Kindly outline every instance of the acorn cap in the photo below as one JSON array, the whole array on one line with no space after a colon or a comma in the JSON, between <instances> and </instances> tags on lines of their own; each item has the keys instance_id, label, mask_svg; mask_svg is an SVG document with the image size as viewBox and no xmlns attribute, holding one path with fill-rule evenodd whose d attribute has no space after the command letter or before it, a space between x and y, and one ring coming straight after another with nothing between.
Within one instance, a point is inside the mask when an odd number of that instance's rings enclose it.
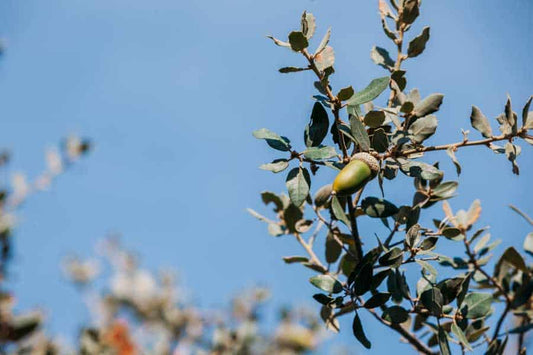
<instances>
[{"instance_id":1,"label":"acorn cap","mask_svg":"<svg viewBox=\"0 0 533 355\"><path fill-rule=\"evenodd\" d=\"M364 152L359 152L361 153L357 153L351 157L351 160L359 160L365 162L369 167L372 172L372 177L375 177L378 173L380 169L379 163L377 159L372 156L371 154Z\"/></svg>"}]
</instances>

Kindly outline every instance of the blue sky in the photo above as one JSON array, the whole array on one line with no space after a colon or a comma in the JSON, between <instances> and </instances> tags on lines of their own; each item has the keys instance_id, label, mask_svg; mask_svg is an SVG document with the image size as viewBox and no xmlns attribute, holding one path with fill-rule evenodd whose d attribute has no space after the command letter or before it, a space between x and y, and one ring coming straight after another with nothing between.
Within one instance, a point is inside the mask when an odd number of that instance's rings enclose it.
<instances>
[{"instance_id":1,"label":"blue sky","mask_svg":"<svg viewBox=\"0 0 533 355\"><path fill-rule=\"evenodd\" d=\"M264 212L258 193L263 190L284 191L284 177L259 170L257 166L278 156L250 135L252 130L266 126L303 146L302 131L312 107L313 79L308 72L286 75L276 73L280 66L303 64L302 58L274 45L264 36L272 34L281 38L297 27L302 10L313 12L318 20L318 38L332 25L332 42L337 58L333 87L353 85L357 90L385 72L369 60L372 45L390 46L380 27L376 1L358 0L334 2L297 0L260 2L248 0L219 1L57 0L5 0L0 3L0 31L8 50L0 61L1 144L14 152L13 170L23 170L34 176L43 168L43 150L71 132L92 138L97 147L89 157L59 179L51 191L34 196L21 211L22 223L16 232L13 286L21 308L40 306L49 310L50 333L68 333L87 318L77 292L62 280L58 263L69 251L89 255L96 241L110 231L121 231L125 244L141 253L148 267L169 266L179 269L201 305L220 305L244 287L259 283L274 290L273 306L308 301L314 289L305 281L312 273L297 266L285 266L280 257L302 253L291 238L272 239L266 232L266 227L245 213L246 206ZM533 4L528 0L426 1L411 36L430 24L432 36L424 55L406 65L409 87L418 87L424 96L437 91L446 94L439 116L439 135L428 142L435 144L461 140L460 128L469 129L470 106L475 103L490 119L501 113L508 92L519 111L533 90L531 59L533 52ZM463 165L459 195L451 204L454 209L465 208L480 195L483 207L482 223L491 225L493 236L503 239L505 244L519 247L528 231L527 224L506 207L511 202L533 215L530 184L533 178L532 146L525 146L519 161L523 174L514 177L507 159L482 148L465 149L456 154ZM389 198L402 204L410 199L401 182L389 188ZM434 154L427 161L440 159L449 179L457 178L445 154ZM322 171L314 186L318 187L333 178L333 172ZM383 353L396 344L373 341L377 353ZM368 221L362 221L362 234L372 235ZM340 336L344 343L354 344L349 331ZM370 333L378 334L379 326L370 321ZM442 215L439 207L432 208L434 215ZM378 193L374 186L368 193Z\"/></svg>"}]
</instances>

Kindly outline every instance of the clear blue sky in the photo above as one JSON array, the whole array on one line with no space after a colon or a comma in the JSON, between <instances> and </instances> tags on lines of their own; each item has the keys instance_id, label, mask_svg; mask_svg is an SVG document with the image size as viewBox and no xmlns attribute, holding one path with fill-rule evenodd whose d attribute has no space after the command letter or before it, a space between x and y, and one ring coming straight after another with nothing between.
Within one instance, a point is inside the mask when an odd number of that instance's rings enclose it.
<instances>
[{"instance_id":1,"label":"clear blue sky","mask_svg":"<svg viewBox=\"0 0 533 355\"><path fill-rule=\"evenodd\" d=\"M62 280L58 263L66 253L74 251L89 255L96 241L110 231L121 231L128 246L141 252L148 267L171 266L182 271L185 284L193 290L200 305L221 305L240 289L258 283L272 287L275 306L309 300L313 290L306 280L312 273L298 266L285 266L280 257L302 253L292 239L268 237L265 226L245 213L246 206L263 212L258 193L263 190L284 191L284 178L256 168L277 156L250 134L252 130L266 126L302 145L302 131L311 109L313 91L310 73L278 75L277 67L302 64L302 58L274 45L264 37L270 34L282 37L298 26L300 13L305 9L317 15L319 37L332 25L332 45L337 53L335 88L350 85L360 89L373 78L385 73L368 58L372 45L389 46L380 28L376 1L358 0L329 2L321 0L265 1L239 0L216 1L124 0L5 0L0 3L0 32L8 47L0 63L0 143L14 152L13 170L24 170L34 175L43 168L43 149L71 132L92 138L97 145L93 153L73 170L59 178L52 191L34 196L21 212L22 223L16 232L13 286L21 309L39 305L50 311L50 333L70 333L87 317L76 291ZM475 103L490 119L502 112L506 93L510 94L518 112L533 89L531 62L533 51L533 3L528 0L452 0L444 1L424 0L422 14L411 34L430 24L432 37L423 56L407 65L409 86L419 88L423 96L438 91L446 95L439 117L441 134L429 142L437 144L460 139L460 128L469 129L470 106ZM525 146L519 161L523 175L515 178L506 159L479 147L457 153L463 167L459 197L452 201L452 208L467 207L476 198L482 195L482 223L491 224L493 235L518 248L528 231L526 224L506 206L512 202L532 214L533 147ZM397 341L383 342L381 327L369 322L378 354L396 347ZM390 199L405 204L410 196L397 184L388 190ZM432 156L429 161L440 158L450 180L455 178L454 168L444 154ZM350 336L348 321L341 339L361 349ZM331 179L333 172L323 172L314 187ZM361 233L373 235L365 221ZM440 207L434 207L433 215L441 215Z\"/></svg>"}]
</instances>

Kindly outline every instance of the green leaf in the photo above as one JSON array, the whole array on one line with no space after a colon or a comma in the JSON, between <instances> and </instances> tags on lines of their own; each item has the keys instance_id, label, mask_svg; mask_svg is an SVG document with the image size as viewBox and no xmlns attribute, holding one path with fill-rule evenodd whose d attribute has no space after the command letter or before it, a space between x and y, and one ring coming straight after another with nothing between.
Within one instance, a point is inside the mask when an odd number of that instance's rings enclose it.
<instances>
[{"instance_id":1,"label":"green leaf","mask_svg":"<svg viewBox=\"0 0 533 355\"><path fill-rule=\"evenodd\" d=\"M253 136L258 139L264 139L269 146L277 150L284 151L289 151L291 147L290 142L286 137L282 137L275 133L265 128L263 128L253 132Z\"/></svg>"},{"instance_id":2,"label":"green leaf","mask_svg":"<svg viewBox=\"0 0 533 355\"><path fill-rule=\"evenodd\" d=\"M377 218L386 218L391 216L397 213L398 209L395 205L390 202L386 200L375 197L367 197L361 202L361 206L366 215L370 217Z\"/></svg>"},{"instance_id":3,"label":"green leaf","mask_svg":"<svg viewBox=\"0 0 533 355\"><path fill-rule=\"evenodd\" d=\"M327 238L326 236L325 250L325 254L326 262L329 263L335 263L338 259L340 256L342 251L342 247L331 233L328 233Z\"/></svg>"},{"instance_id":4,"label":"green leaf","mask_svg":"<svg viewBox=\"0 0 533 355\"><path fill-rule=\"evenodd\" d=\"M416 260L417 265L418 264L425 270L430 274L435 276L437 275L437 271L431 264L426 261L422 260Z\"/></svg>"},{"instance_id":5,"label":"green leaf","mask_svg":"<svg viewBox=\"0 0 533 355\"><path fill-rule=\"evenodd\" d=\"M364 294L371 289L370 288L372 280L373 272L373 265L370 263L364 263L362 267L358 268L354 280L353 287L355 294L359 296Z\"/></svg>"},{"instance_id":6,"label":"green leaf","mask_svg":"<svg viewBox=\"0 0 533 355\"><path fill-rule=\"evenodd\" d=\"M363 124L358 117L351 115L349 119L350 123L351 133L355 141L359 146L362 151L370 151L370 140L367 132Z\"/></svg>"},{"instance_id":7,"label":"green leaf","mask_svg":"<svg viewBox=\"0 0 533 355\"><path fill-rule=\"evenodd\" d=\"M409 313L403 307L397 306L392 306L387 308L384 312L382 316L382 318L394 324L397 324L405 322L409 319Z\"/></svg>"},{"instance_id":8,"label":"green leaf","mask_svg":"<svg viewBox=\"0 0 533 355\"><path fill-rule=\"evenodd\" d=\"M315 193L314 199L315 207L319 208L324 206L325 207L331 196L332 188L332 184L328 184L323 186Z\"/></svg>"},{"instance_id":9,"label":"green leaf","mask_svg":"<svg viewBox=\"0 0 533 355\"><path fill-rule=\"evenodd\" d=\"M320 145L326 136L328 132L329 125L329 121L327 112L322 104L316 101L311 112L310 123L306 127L304 133L304 140L307 147L315 147Z\"/></svg>"},{"instance_id":10,"label":"green leaf","mask_svg":"<svg viewBox=\"0 0 533 355\"><path fill-rule=\"evenodd\" d=\"M492 137L492 129L488 120L478 107L472 105L472 110L470 118L471 123L472 127L479 131L483 137L488 138Z\"/></svg>"},{"instance_id":11,"label":"green leaf","mask_svg":"<svg viewBox=\"0 0 533 355\"><path fill-rule=\"evenodd\" d=\"M315 300L323 305L327 305L334 301L334 299L324 294L320 294L314 294L313 297Z\"/></svg>"},{"instance_id":12,"label":"green leaf","mask_svg":"<svg viewBox=\"0 0 533 355\"><path fill-rule=\"evenodd\" d=\"M383 48L375 46L374 46L371 51L370 56L373 62L378 65L388 70L392 70L393 66L394 68L395 63L391 58L387 50Z\"/></svg>"},{"instance_id":13,"label":"green leaf","mask_svg":"<svg viewBox=\"0 0 533 355\"><path fill-rule=\"evenodd\" d=\"M418 103L415 107L412 114L416 117L422 117L435 112L438 111L443 101L444 95L440 94L431 94L423 100Z\"/></svg>"},{"instance_id":14,"label":"green leaf","mask_svg":"<svg viewBox=\"0 0 533 355\"><path fill-rule=\"evenodd\" d=\"M309 173L306 168L299 167L291 170L288 175L286 180L286 184L289 194L291 200L295 206L300 207L306 199L309 193L311 182Z\"/></svg>"},{"instance_id":15,"label":"green leaf","mask_svg":"<svg viewBox=\"0 0 533 355\"><path fill-rule=\"evenodd\" d=\"M447 337L445 330L441 327L439 325L438 330L438 340L440 352L441 355L451 355L451 353Z\"/></svg>"},{"instance_id":16,"label":"green leaf","mask_svg":"<svg viewBox=\"0 0 533 355\"><path fill-rule=\"evenodd\" d=\"M350 87L343 88L338 92L337 96L339 100L344 101L348 100L350 98L354 95L354 90L351 85Z\"/></svg>"},{"instance_id":17,"label":"green leaf","mask_svg":"<svg viewBox=\"0 0 533 355\"><path fill-rule=\"evenodd\" d=\"M436 131L438 124L437 117L433 115L428 115L417 120L412 124L410 126L408 131L411 137L411 140L415 143L421 143L425 140L432 136Z\"/></svg>"},{"instance_id":18,"label":"green leaf","mask_svg":"<svg viewBox=\"0 0 533 355\"><path fill-rule=\"evenodd\" d=\"M351 229L351 224L346 215L343 208L340 203L337 196L333 196L331 205L332 209L332 211L336 219L342 222Z\"/></svg>"},{"instance_id":19,"label":"green leaf","mask_svg":"<svg viewBox=\"0 0 533 355\"><path fill-rule=\"evenodd\" d=\"M448 198L453 196L458 187L458 183L454 181L450 181L439 184L437 187L433 188L432 195L441 198Z\"/></svg>"},{"instance_id":20,"label":"green leaf","mask_svg":"<svg viewBox=\"0 0 533 355\"><path fill-rule=\"evenodd\" d=\"M307 262L310 260L306 257L302 256L286 256L288 257L283 257L283 261L288 264L297 263Z\"/></svg>"},{"instance_id":21,"label":"green leaf","mask_svg":"<svg viewBox=\"0 0 533 355\"><path fill-rule=\"evenodd\" d=\"M268 191L263 191L261 194L261 198L264 204L267 205L271 203L275 205L274 211L277 212L281 211L284 209L284 205L282 200L279 196L272 192Z\"/></svg>"},{"instance_id":22,"label":"green leaf","mask_svg":"<svg viewBox=\"0 0 533 355\"><path fill-rule=\"evenodd\" d=\"M453 163L456 169L456 172L458 176L461 174L461 170L462 170L461 166L455 155L455 152L453 147L451 147L446 150L447 155L449 156Z\"/></svg>"},{"instance_id":23,"label":"green leaf","mask_svg":"<svg viewBox=\"0 0 533 355\"><path fill-rule=\"evenodd\" d=\"M501 258L501 260L506 262L515 267L515 268L524 272L528 275L529 271L522 256L518 253L514 247L510 247L506 249Z\"/></svg>"},{"instance_id":24,"label":"green leaf","mask_svg":"<svg viewBox=\"0 0 533 355\"><path fill-rule=\"evenodd\" d=\"M368 309L372 309L383 305L389 300L391 296L390 293L376 293L371 297L364 303L364 307Z\"/></svg>"},{"instance_id":25,"label":"green leaf","mask_svg":"<svg viewBox=\"0 0 533 355\"><path fill-rule=\"evenodd\" d=\"M420 0L404 0L403 3L403 10L400 17L399 21L404 23L408 25L413 23L419 15L419 4Z\"/></svg>"},{"instance_id":26,"label":"green leaf","mask_svg":"<svg viewBox=\"0 0 533 355\"><path fill-rule=\"evenodd\" d=\"M387 266L393 265L399 262L403 259L403 252L400 248L396 247L390 250L380 257L379 260L380 265Z\"/></svg>"},{"instance_id":27,"label":"green leaf","mask_svg":"<svg viewBox=\"0 0 533 355\"><path fill-rule=\"evenodd\" d=\"M470 319L474 319L481 318L487 315L490 311L493 298L491 294L481 293L470 293L466 295L463 303L463 307L461 312L466 318Z\"/></svg>"},{"instance_id":28,"label":"green leaf","mask_svg":"<svg viewBox=\"0 0 533 355\"><path fill-rule=\"evenodd\" d=\"M383 77L372 80L366 88L361 91L354 94L347 102L348 105L353 106L360 105L371 101L378 97L388 86L390 81L390 77Z\"/></svg>"},{"instance_id":29,"label":"green leaf","mask_svg":"<svg viewBox=\"0 0 533 355\"><path fill-rule=\"evenodd\" d=\"M259 168L263 170L267 170L272 172L274 173L278 173L286 169L289 165L289 163L287 159L276 159L270 163L264 164L262 164Z\"/></svg>"},{"instance_id":30,"label":"green leaf","mask_svg":"<svg viewBox=\"0 0 533 355\"><path fill-rule=\"evenodd\" d=\"M307 39L310 39L313 35L316 29L315 16L311 13L305 11L302 15L301 22L301 31Z\"/></svg>"},{"instance_id":31,"label":"green leaf","mask_svg":"<svg viewBox=\"0 0 533 355\"><path fill-rule=\"evenodd\" d=\"M526 236L526 237L524 241L523 247L526 252L533 256L533 231Z\"/></svg>"},{"instance_id":32,"label":"green leaf","mask_svg":"<svg viewBox=\"0 0 533 355\"><path fill-rule=\"evenodd\" d=\"M411 40L408 47L408 53L407 51L408 57L412 58L417 56L421 54L425 49L427 43L430 37L430 29L429 27L425 27L420 35Z\"/></svg>"},{"instance_id":33,"label":"green leaf","mask_svg":"<svg viewBox=\"0 0 533 355\"><path fill-rule=\"evenodd\" d=\"M361 321L359 317L357 312L355 312L355 315L352 326L353 333L356 338L365 348L369 349L371 348L371 344L369 340L367 338L364 332Z\"/></svg>"},{"instance_id":34,"label":"green leaf","mask_svg":"<svg viewBox=\"0 0 533 355\"><path fill-rule=\"evenodd\" d=\"M451 330L455 336L456 336L459 341L467 350L472 351L474 351L473 350L464 333L454 320L451 326Z\"/></svg>"},{"instance_id":35,"label":"green leaf","mask_svg":"<svg viewBox=\"0 0 533 355\"><path fill-rule=\"evenodd\" d=\"M381 153L385 152L388 149L389 143L387 135L383 129L381 128L375 130L372 136L372 148L378 152Z\"/></svg>"},{"instance_id":36,"label":"green leaf","mask_svg":"<svg viewBox=\"0 0 533 355\"><path fill-rule=\"evenodd\" d=\"M439 289L435 287L433 287L421 293L420 299L421 303L429 310L431 314L435 316L440 317L441 313L442 313L443 299L442 295Z\"/></svg>"},{"instance_id":37,"label":"green leaf","mask_svg":"<svg viewBox=\"0 0 533 355\"><path fill-rule=\"evenodd\" d=\"M366 125L372 128L376 128L381 126L384 123L385 119L385 112L381 111L370 111L365 115L364 120L365 125Z\"/></svg>"},{"instance_id":38,"label":"green leaf","mask_svg":"<svg viewBox=\"0 0 533 355\"><path fill-rule=\"evenodd\" d=\"M403 173L409 176L421 178L425 180L432 180L441 179L443 176L443 172L439 170L435 167L426 163L421 162L412 160L398 158L397 160L400 164L400 168Z\"/></svg>"},{"instance_id":39,"label":"green leaf","mask_svg":"<svg viewBox=\"0 0 533 355\"><path fill-rule=\"evenodd\" d=\"M303 153L304 156L309 159L314 160L322 160L331 158L337 156L337 152L336 152L334 147L326 146L321 146L317 147L310 147L306 149Z\"/></svg>"},{"instance_id":40,"label":"green leaf","mask_svg":"<svg viewBox=\"0 0 533 355\"><path fill-rule=\"evenodd\" d=\"M304 71L309 70L309 68L290 67L283 67L278 70L281 73L290 73Z\"/></svg>"},{"instance_id":41,"label":"green leaf","mask_svg":"<svg viewBox=\"0 0 533 355\"><path fill-rule=\"evenodd\" d=\"M342 284L336 279L329 275L316 275L318 276L311 277L309 281L316 287L326 292L331 293L340 293L343 289Z\"/></svg>"},{"instance_id":42,"label":"green leaf","mask_svg":"<svg viewBox=\"0 0 533 355\"><path fill-rule=\"evenodd\" d=\"M298 52L308 47L309 44L307 39L303 33L298 31L294 31L290 33L288 37L290 45L292 50Z\"/></svg>"}]
</instances>

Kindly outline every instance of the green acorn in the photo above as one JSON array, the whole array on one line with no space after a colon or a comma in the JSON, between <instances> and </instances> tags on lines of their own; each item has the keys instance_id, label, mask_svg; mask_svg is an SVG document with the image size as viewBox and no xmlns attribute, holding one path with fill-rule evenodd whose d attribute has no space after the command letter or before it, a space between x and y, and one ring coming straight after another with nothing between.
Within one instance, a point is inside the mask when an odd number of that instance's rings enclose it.
<instances>
[{"instance_id":1,"label":"green acorn","mask_svg":"<svg viewBox=\"0 0 533 355\"><path fill-rule=\"evenodd\" d=\"M369 181L375 177L379 171L379 163L372 155L363 152L355 154L351 159L351 160L338 174L333 183L333 193L341 196L350 195L357 191Z\"/></svg>"}]
</instances>

